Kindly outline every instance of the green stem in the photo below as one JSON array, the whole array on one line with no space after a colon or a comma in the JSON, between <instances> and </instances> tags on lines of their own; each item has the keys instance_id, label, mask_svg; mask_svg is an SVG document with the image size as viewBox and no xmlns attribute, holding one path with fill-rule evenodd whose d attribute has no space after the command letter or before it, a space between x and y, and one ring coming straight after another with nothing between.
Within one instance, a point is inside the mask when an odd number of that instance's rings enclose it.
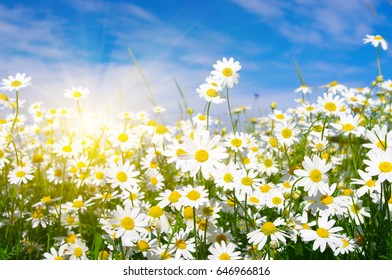
<instances>
[{"instance_id":1,"label":"green stem","mask_svg":"<svg viewBox=\"0 0 392 280\"><path fill-rule=\"evenodd\" d=\"M228 109L231 123L234 135L236 131L236 127L235 124L233 120L231 108L230 104L229 91L228 87L226 87L226 93L227 97Z\"/></svg>"}]
</instances>

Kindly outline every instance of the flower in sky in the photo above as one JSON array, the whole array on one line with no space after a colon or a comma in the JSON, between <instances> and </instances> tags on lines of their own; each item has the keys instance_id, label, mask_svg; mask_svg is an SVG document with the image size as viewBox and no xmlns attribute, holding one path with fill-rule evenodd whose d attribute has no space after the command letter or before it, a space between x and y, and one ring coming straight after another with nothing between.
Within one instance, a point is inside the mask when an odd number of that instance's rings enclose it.
<instances>
[{"instance_id":1,"label":"flower in sky","mask_svg":"<svg viewBox=\"0 0 392 280\"><path fill-rule=\"evenodd\" d=\"M238 83L239 74L237 73L241 68L240 63L232 58L231 57L228 61L225 57L220 62L218 59L217 63L213 65L213 66L215 70L211 71L211 73L214 77L214 79L218 82L221 87L223 87L227 86L228 88L232 88L234 84Z\"/></svg>"},{"instance_id":2,"label":"flower in sky","mask_svg":"<svg viewBox=\"0 0 392 280\"><path fill-rule=\"evenodd\" d=\"M392 183L392 148L387 148L385 151L380 149L374 149L370 151L367 155L368 155L369 160L362 161L367 165L366 172L371 176L378 176L378 179L381 183L387 180Z\"/></svg>"},{"instance_id":3,"label":"flower in sky","mask_svg":"<svg viewBox=\"0 0 392 280\"><path fill-rule=\"evenodd\" d=\"M302 177L297 183L298 186L303 186L310 196L313 196L317 194L317 192L321 192L323 194L327 194L329 190L328 181L328 177L326 173L332 168L332 164L326 164L326 160L321 158L314 154L312 160L306 155L302 163L303 169L298 169L294 171L294 174L300 177Z\"/></svg>"},{"instance_id":4,"label":"flower in sky","mask_svg":"<svg viewBox=\"0 0 392 280\"><path fill-rule=\"evenodd\" d=\"M375 47L377 47L380 45L383 50L387 50L388 48L388 42L380 35L366 35L366 38L363 39L363 43L365 44L370 43Z\"/></svg>"},{"instance_id":5,"label":"flower in sky","mask_svg":"<svg viewBox=\"0 0 392 280\"><path fill-rule=\"evenodd\" d=\"M215 242L209 249L209 253L210 251L211 255L208 255L208 259L211 260L237 260L241 259L240 254L241 256L241 252L235 251L235 246L234 244L230 242L226 245L225 241L221 241L221 243Z\"/></svg>"},{"instance_id":6,"label":"flower in sky","mask_svg":"<svg viewBox=\"0 0 392 280\"><path fill-rule=\"evenodd\" d=\"M23 88L29 86L31 83L31 77L26 77L26 74L24 73L18 73L14 76L8 76L8 78L7 79L3 79L2 84L1 90L5 90L12 91L16 90L17 91L21 88Z\"/></svg>"},{"instance_id":7,"label":"flower in sky","mask_svg":"<svg viewBox=\"0 0 392 280\"><path fill-rule=\"evenodd\" d=\"M73 99L77 101L81 99L85 99L88 95L90 91L89 90L89 89L78 86L80 87L73 87L70 89L66 89L64 95L66 98L70 98Z\"/></svg>"},{"instance_id":8,"label":"flower in sky","mask_svg":"<svg viewBox=\"0 0 392 280\"><path fill-rule=\"evenodd\" d=\"M13 170L9 172L8 177L10 185L11 184L21 185L22 183L25 184L29 181L33 179L34 177L35 176L31 174L35 171L30 168L31 167L25 166L18 166L13 169Z\"/></svg>"},{"instance_id":9,"label":"flower in sky","mask_svg":"<svg viewBox=\"0 0 392 280\"><path fill-rule=\"evenodd\" d=\"M222 164L222 160L228 157L228 155L223 147L220 146L219 143L221 136L216 135L211 138L208 130L198 130L194 132L194 133L192 138L188 137L185 138L183 143L180 147L183 153L177 157L181 160L187 160L181 167L183 172L190 172L190 177L195 177L198 171L202 170L201 171L204 178L207 179L216 174L216 170L221 168Z\"/></svg>"},{"instance_id":10,"label":"flower in sky","mask_svg":"<svg viewBox=\"0 0 392 280\"><path fill-rule=\"evenodd\" d=\"M304 242L314 241L313 246L313 250L316 251L319 247L321 252L325 251L327 245L333 250L341 245L341 235L337 233L344 229L338 226L339 227L333 227L335 224L335 220L328 220L328 216L321 216L318 220L318 225L316 230L310 229L303 229L299 232Z\"/></svg>"},{"instance_id":11,"label":"flower in sky","mask_svg":"<svg viewBox=\"0 0 392 280\"><path fill-rule=\"evenodd\" d=\"M141 173L135 169L135 165L127 161L123 165L120 160L120 163L111 162L107 171L108 183L111 183L112 188L116 188L118 186L123 190L138 186L139 179L135 178Z\"/></svg>"},{"instance_id":12,"label":"flower in sky","mask_svg":"<svg viewBox=\"0 0 392 280\"><path fill-rule=\"evenodd\" d=\"M249 242L256 246L260 251L264 247L267 241L271 241L279 243L280 242L286 245L286 240L285 238L289 236L282 230L277 227L281 226L286 224L283 219L279 217L274 222L266 221L266 217L265 217L259 221L261 221L260 228L247 234L247 239L248 237Z\"/></svg>"},{"instance_id":13,"label":"flower in sky","mask_svg":"<svg viewBox=\"0 0 392 280\"><path fill-rule=\"evenodd\" d=\"M295 88L295 92L300 92L304 94L310 94L312 92L310 87L309 87L305 85L302 85L296 89Z\"/></svg>"},{"instance_id":14,"label":"flower in sky","mask_svg":"<svg viewBox=\"0 0 392 280\"><path fill-rule=\"evenodd\" d=\"M225 99L221 97L221 89L219 86L215 86L212 84L204 83L200 85L196 90L199 94L199 96L205 99L205 101L210 102L217 104L223 103L225 100Z\"/></svg>"},{"instance_id":15,"label":"flower in sky","mask_svg":"<svg viewBox=\"0 0 392 280\"><path fill-rule=\"evenodd\" d=\"M114 218L108 221L115 231L115 238L121 238L123 244L127 246L132 245L132 242L137 242L140 238L140 234L148 233L146 229L148 225L149 218L145 214L140 212L142 210L139 208L131 208L131 204L126 204L123 209L121 206L117 205L116 210L114 210Z\"/></svg>"}]
</instances>

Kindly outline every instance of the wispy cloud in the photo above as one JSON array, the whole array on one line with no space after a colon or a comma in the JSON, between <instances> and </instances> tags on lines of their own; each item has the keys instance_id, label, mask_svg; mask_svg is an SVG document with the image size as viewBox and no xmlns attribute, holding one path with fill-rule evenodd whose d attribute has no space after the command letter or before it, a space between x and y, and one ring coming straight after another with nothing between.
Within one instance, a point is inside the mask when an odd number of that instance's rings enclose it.
<instances>
[{"instance_id":1,"label":"wispy cloud","mask_svg":"<svg viewBox=\"0 0 392 280\"><path fill-rule=\"evenodd\" d=\"M365 34L370 32L379 24L385 23L385 17L381 16L375 17L374 16L364 1L343 1L337 0L323 1L301 0L290 1L278 0L230 0L234 3L249 13L258 16L261 21L273 28L280 34L291 41L297 43L304 43L313 44L325 47L341 47L346 44L351 45L356 44ZM337 42L341 44L338 46L331 44ZM379 3L375 2L373 6L377 7Z\"/></svg>"}]
</instances>

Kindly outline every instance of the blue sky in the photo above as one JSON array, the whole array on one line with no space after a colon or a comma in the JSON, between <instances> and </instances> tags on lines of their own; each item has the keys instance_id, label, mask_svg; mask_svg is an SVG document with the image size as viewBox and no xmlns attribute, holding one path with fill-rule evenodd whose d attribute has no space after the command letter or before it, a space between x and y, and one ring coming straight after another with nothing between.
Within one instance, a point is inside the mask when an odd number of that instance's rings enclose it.
<instances>
[{"instance_id":1,"label":"blue sky","mask_svg":"<svg viewBox=\"0 0 392 280\"><path fill-rule=\"evenodd\" d=\"M197 110L202 110L204 103L197 95L195 89L205 80L217 59L233 57L242 64L240 82L232 91L233 106L252 105L255 92L260 96L254 112L264 113L268 110L270 102L276 101L282 110L294 105L293 99L297 97L293 90L300 85L293 62L297 60L307 85L317 88L334 80L349 86L359 87L368 86L377 74L375 49L370 45L363 45L362 40L366 34L379 34L392 43L392 3L386 0L291 0L231 0L201 1L157 0L143 1L37 0L33 1L3 0L0 4L0 76L4 77L19 72L25 72L33 78L33 84L23 96L29 101L44 101L48 106L64 106L72 103L63 98L64 90L73 86L85 86L91 90L91 95L84 105L109 112L146 110L151 112L151 106L144 94L146 88L127 50L130 47L137 57L158 104L168 108L168 114L177 117L179 112L177 102L180 98L173 81L174 77L188 95L189 102ZM384 77L392 79L392 51L381 52L381 60ZM213 114L224 117L226 105L213 105ZM311 94L314 101L320 93L320 89Z\"/></svg>"}]
</instances>

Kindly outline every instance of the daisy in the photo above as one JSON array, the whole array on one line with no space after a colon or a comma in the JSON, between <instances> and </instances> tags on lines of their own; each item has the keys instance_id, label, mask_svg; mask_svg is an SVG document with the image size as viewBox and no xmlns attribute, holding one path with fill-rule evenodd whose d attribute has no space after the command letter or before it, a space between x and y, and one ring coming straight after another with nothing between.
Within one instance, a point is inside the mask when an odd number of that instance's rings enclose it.
<instances>
[{"instance_id":1,"label":"daisy","mask_svg":"<svg viewBox=\"0 0 392 280\"><path fill-rule=\"evenodd\" d=\"M270 176L279 172L278 165L271 153L266 153L260 161L260 166L259 164L260 172L260 173L265 174L268 176Z\"/></svg>"},{"instance_id":2,"label":"daisy","mask_svg":"<svg viewBox=\"0 0 392 280\"><path fill-rule=\"evenodd\" d=\"M126 130L121 132L117 130L110 135L108 139L112 143L113 147L120 147L121 151L125 151L131 149L137 144L135 137L131 132L130 130Z\"/></svg>"},{"instance_id":3,"label":"daisy","mask_svg":"<svg viewBox=\"0 0 392 280\"><path fill-rule=\"evenodd\" d=\"M386 80L382 83L381 87L385 90L391 92L392 92L392 80L388 79L390 80Z\"/></svg>"},{"instance_id":4,"label":"daisy","mask_svg":"<svg viewBox=\"0 0 392 280\"><path fill-rule=\"evenodd\" d=\"M194 259L193 255L191 254L195 252L195 248L194 239L188 239L188 232L181 229L174 237L172 241L172 245L171 247L175 249L175 259L178 260L182 258L185 259Z\"/></svg>"},{"instance_id":5,"label":"daisy","mask_svg":"<svg viewBox=\"0 0 392 280\"><path fill-rule=\"evenodd\" d=\"M358 114L353 117L352 115L342 115L340 116L340 120L336 123L331 123L331 126L338 130L341 133L343 133L343 135L348 136L351 134L353 134L357 136L361 136L363 134L364 130L364 129L360 124L362 121L362 117Z\"/></svg>"},{"instance_id":6,"label":"daisy","mask_svg":"<svg viewBox=\"0 0 392 280\"><path fill-rule=\"evenodd\" d=\"M50 253L44 253L45 260L64 260L65 258L64 252L67 247L67 245L65 244L61 246L60 247L57 251L54 247L51 247L50 249Z\"/></svg>"},{"instance_id":7,"label":"daisy","mask_svg":"<svg viewBox=\"0 0 392 280\"><path fill-rule=\"evenodd\" d=\"M132 245L132 242L137 242L140 238L140 234L147 233L146 228L148 225L149 218L145 214L140 212L142 210L139 208L131 208L131 204L126 204L123 209L120 205L115 206L117 210L114 210L114 217L108 221L115 233L115 238L121 238L123 244L127 246Z\"/></svg>"},{"instance_id":8,"label":"daisy","mask_svg":"<svg viewBox=\"0 0 392 280\"><path fill-rule=\"evenodd\" d=\"M235 134L231 134L227 136L224 145L230 149L236 152L243 152L244 148L246 145L246 140L247 138L245 134L241 132L241 133L236 132Z\"/></svg>"},{"instance_id":9,"label":"daisy","mask_svg":"<svg viewBox=\"0 0 392 280\"><path fill-rule=\"evenodd\" d=\"M356 185L360 185L360 188L356 190L356 193L358 197L362 197L363 195L367 193L371 193L375 192L380 193L381 191L381 184L379 180L373 180L372 176L371 176L367 173L361 170L358 170L358 173L361 178L362 179L355 178L351 179L351 184Z\"/></svg>"},{"instance_id":10,"label":"daisy","mask_svg":"<svg viewBox=\"0 0 392 280\"><path fill-rule=\"evenodd\" d=\"M199 186L193 187L192 185L188 185L182 189L181 194L180 202L185 206L190 206L196 208L198 208L208 202L208 192L209 191L205 190L204 186Z\"/></svg>"},{"instance_id":11,"label":"daisy","mask_svg":"<svg viewBox=\"0 0 392 280\"><path fill-rule=\"evenodd\" d=\"M139 179L135 178L141 173L135 169L135 165L127 161L123 165L120 160L120 163L111 162L108 169L106 174L108 178L107 182L111 184L112 188L116 188L118 186L122 190L130 189L132 187L137 187L138 185Z\"/></svg>"},{"instance_id":12,"label":"daisy","mask_svg":"<svg viewBox=\"0 0 392 280\"><path fill-rule=\"evenodd\" d=\"M146 172L145 176L146 182L147 183L146 186L150 189L154 191L161 190L164 185L164 178L162 174L157 170L152 170L147 172Z\"/></svg>"},{"instance_id":13,"label":"daisy","mask_svg":"<svg viewBox=\"0 0 392 280\"><path fill-rule=\"evenodd\" d=\"M337 82L337 81L333 81L328 84L323 87L325 87L327 88L327 92L332 94L335 95L338 93L342 93L342 94L346 92L347 90L347 88L343 85Z\"/></svg>"},{"instance_id":14,"label":"daisy","mask_svg":"<svg viewBox=\"0 0 392 280\"><path fill-rule=\"evenodd\" d=\"M276 124L275 131L275 135L277 139L278 142L287 146L290 146L299 140L298 139L297 134L299 133L299 129L297 128L295 123L294 123L281 122Z\"/></svg>"},{"instance_id":15,"label":"daisy","mask_svg":"<svg viewBox=\"0 0 392 280\"><path fill-rule=\"evenodd\" d=\"M77 101L81 99L85 99L88 95L90 93L89 89L78 86L80 87L73 87L70 89L66 89L64 95L64 97L69 98L71 98Z\"/></svg>"},{"instance_id":16,"label":"daisy","mask_svg":"<svg viewBox=\"0 0 392 280\"><path fill-rule=\"evenodd\" d=\"M362 225L364 222L365 217L370 217L369 208L367 207L363 207L363 202L354 196L349 202L348 209L348 214L351 219L353 219L356 225Z\"/></svg>"},{"instance_id":17,"label":"daisy","mask_svg":"<svg viewBox=\"0 0 392 280\"><path fill-rule=\"evenodd\" d=\"M332 92L328 92L323 94L323 97L318 97L317 101L321 111L325 113L330 116L331 115L336 115L339 113L340 109L344 104L344 100L337 95L334 96Z\"/></svg>"},{"instance_id":18,"label":"daisy","mask_svg":"<svg viewBox=\"0 0 392 280\"><path fill-rule=\"evenodd\" d=\"M210 102L217 104L223 103L225 100L225 99L221 97L221 87L213 85L214 84L203 83L205 84L201 84L196 90L199 94L199 96L205 99L205 101Z\"/></svg>"},{"instance_id":19,"label":"daisy","mask_svg":"<svg viewBox=\"0 0 392 280\"><path fill-rule=\"evenodd\" d=\"M211 260L237 260L241 259L240 254L241 256L241 252L239 252L235 251L235 246L234 244L230 242L227 245L223 240L221 243L215 242L209 249L209 253L210 251L211 255L208 255L208 259Z\"/></svg>"},{"instance_id":20,"label":"daisy","mask_svg":"<svg viewBox=\"0 0 392 280\"><path fill-rule=\"evenodd\" d=\"M251 169L247 171L244 169L240 169L235 176L236 180L235 185L234 183L234 188L238 194L244 194L251 195L255 189L259 187L261 182L261 178L257 178L258 174L258 172L252 169Z\"/></svg>"},{"instance_id":21,"label":"daisy","mask_svg":"<svg viewBox=\"0 0 392 280\"><path fill-rule=\"evenodd\" d=\"M131 187L127 189L123 190L122 194L121 192L121 197L124 205L130 205L133 207L140 207L140 206L142 203L145 196L145 193L141 191L140 187L138 186L134 187Z\"/></svg>"},{"instance_id":22,"label":"daisy","mask_svg":"<svg viewBox=\"0 0 392 280\"><path fill-rule=\"evenodd\" d=\"M297 92L301 92L303 94L310 94L312 92L310 87L309 87L305 85L302 85L296 89L295 90L294 92L299 93Z\"/></svg>"},{"instance_id":23,"label":"daisy","mask_svg":"<svg viewBox=\"0 0 392 280\"><path fill-rule=\"evenodd\" d=\"M89 199L84 201L82 195L80 195L76 198L72 200L74 201L65 203L64 207L69 210L85 212L88 209L86 208L90 206L94 203L92 203L92 198Z\"/></svg>"},{"instance_id":24,"label":"daisy","mask_svg":"<svg viewBox=\"0 0 392 280\"><path fill-rule=\"evenodd\" d=\"M158 206L160 206L162 208L169 206L179 211L182 206L182 202L181 198L182 196L181 191L175 190L170 190L166 189L162 194L162 191L156 199L158 202L159 200Z\"/></svg>"},{"instance_id":25,"label":"daisy","mask_svg":"<svg viewBox=\"0 0 392 280\"><path fill-rule=\"evenodd\" d=\"M278 211L280 214L284 207L284 203L285 199L283 195L283 191L279 189L275 189L270 192L269 192L265 198L265 203L268 208L274 208Z\"/></svg>"},{"instance_id":26,"label":"daisy","mask_svg":"<svg viewBox=\"0 0 392 280\"><path fill-rule=\"evenodd\" d=\"M234 84L238 83L239 74L237 73L241 68L240 63L232 58L231 57L228 61L225 57L220 62L218 59L217 63L213 65L213 66L215 70L211 71L211 73L214 77L214 79L218 82L221 87L223 87L227 86L228 88L232 88Z\"/></svg>"},{"instance_id":27,"label":"daisy","mask_svg":"<svg viewBox=\"0 0 392 280\"><path fill-rule=\"evenodd\" d=\"M332 164L326 164L326 160L321 158L316 155L315 154L311 160L307 155L302 163L304 169L298 169L294 171L294 174L300 177L302 177L297 183L298 186L303 186L310 196L316 195L318 191L323 194L327 194L329 190L328 181L328 177L326 173L332 168Z\"/></svg>"},{"instance_id":28,"label":"daisy","mask_svg":"<svg viewBox=\"0 0 392 280\"><path fill-rule=\"evenodd\" d=\"M24 73L18 73L14 76L8 76L8 79L3 79L2 84L1 90L6 90L11 91L15 90L17 91L22 88L29 86L31 83L31 77L26 77L26 74Z\"/></svg>"},{"instance_id":29,"label":"daisy","mask_svg":"<svg viewBox=\"0 0 392 280\"><path fill-rule=\"evenodd\" d=\"M64 250L64 254L69 257L70 260L88 260L86 253L89 249L88 248L84 242L78 238L79 239L76 239L74 243L68 244L68 245Z\"/></svg>"},{"instance_id":30,"label":"daisy","mask_svg":"<svg viewBox=\"0 0 392 280\"><path fill-rule=\"evenodd\" d=\"M378 35L366 35L366 38L363 39L363 42L364 44L371 43L374 47L378 47L380 45L383 50L387 50L388 48L388 43L382 36Z\"/></svg>"},{"instance_id":31,"label":"daisy","mask_svg":"<svg viewBox=\"0 0 392 280\"><path fill-rule=\"evenodd\" d=\"M371 176L378 176L378 179L381 183L387 180L392 183L392 148L388 148L384 151L379 149L374 149L369 152L368 155L369 160L364 160L364 163L368 166L365 171Z\"/></svg>"},{"instance_id":32,"label":"daisy","mask_svg":"<svg viewBox=\"0 0 392 280\"><path fill-rule=\"evenodd\" d=\"M274 110L273 113L269 114L268 116L275 121L280 122L288 121L288 115L279 110Z\"/></svg>"},{"instance_id":33,"label":"daisy","mask_svg":"<svg viewBox=\"0 0 392 280\"><path fill-rule=\"evenodd\" d=\"M271 241L279 243L280 242L286 244L286 238L288 236L282 229L277 228L286 224L282 218L277 218L274 222L266 221L264 216L258 223L259 223L260 228L247 234L247 239L248 237L249 242L256 246L260 251L264 247L267 241Z\"/></svg>"},{"instance_id":34,"label":"daisy","mask_svg":"<svg viewBox=\"0 0 392 280\"><path fill-rule=\"evenodd\" d=\"M374 126L372 130L367 130L365 134L366 134L367 139L372 143L369 143L363 144L363 147L370 149L380 149L384 151L385 151L388 146L388 143L392 143L392 131L388 131L388 127L385 125L381 126L377 125L375 126Z\"/></svg>"},{"instance_id":35,"label":"daisy","mask_svg":"<svg viewBox=\"0 0 392 280\"><path fill-rule=\"evenodd\" d=\"M33 179L34 177L35 176L31 174L35 171L30 168L31 167L25 166L16 166L13 170L9 172L8 176L8 180L10 184L15 184L17 185L26 184L28 180L29 181Z\"/></svg>"},{"instance_id":36,"label":"daisy","mask_svg":"<svg viewBox=\"0 0 392 280\"><path fill-rule=\"evenodd\" d=\"M162 208L158 205L151 207L148 212L148 216L150 217L150 225L153 224L154 224L154 228L156 225L162 232L169 233L170 229L170 225L167 217L165 213Z\"/></svg>"},{"instance_id":37,"label":"daisy","mask_svg":"<svg viewBox=\"0 0 392 280\"><path fill-rule=\"evenodd\" d=\"M35 208L35 210L31 213L31 217L27 218L26 221L32 221L32 228L35 228L40 225L41 226L44 228L46 228L46 227L49 222L45 212L44 213L45 209L41 206L39 206Z\"/></svg>"},{"instance_id":38,"label":"daisy","mask_svg":"<svg viewBox=\"0 0 392 280\"><path fill-rule=\"evenodd\" d=\"M72 158L78 155L81 150L80 146L73 142L61 141L58 143L53 145L53 150L56 155L57 153L57 156L61 156L65 158Z\"/></svg>"},{"instance_id":39,"label":"daisy","mask_svg":"<svg viewBox=\"0 0 392 280\"><path fill-rule=\"evenodd\" d=\"M198 172L201 171L204 178L208 179L216 174L216 170L221 168L222 164L222 160L228 157L228 154L226 153L224 148L219 145L220 137L218 134L211 138L210 137L209 131L204 130L202 131L195 131L193 138L194 139L186 137L183 144L179 147L186 153L179 156L179 160L180 159L188 161L182 165L182 172L189 172L191 177L195 177Z\"/></svg>"},{"instance_id":40,"label":"daisy","mask_svg":"<svg viewBox=\"0 0 392 280\"><path fill-rule=\"evenodd\" d=\"M221 168L217 170L217 174L214 176L214 180L217 185L217 186L222 187L224 191L229 190L233 190L236 180L235 175L236 177L238 167L235 163L231 161L228 165L223 165L222 168Z\"/></svg>"},{"instance_id":41,"label":"daisy","mask_svg":"<svg viewBox=\"0 0 392 280\"><path fill-rule=\"evenodd\" d=\"M319 247L321 252L325 251L327 245L334 251L341 243L341 235L337 233L344 229L341 227L333 227L335 224L335 220L328 220L328 216L321 216L318 220L318 225L316 230L308 229L302 229L300 232L301 237L304 242L314 241L313 246L313 250L316 251Z\"/></svg>"},{"instance_id":42,"label":"daisy","mask_svg":"<svg viewBox=\"0 0 392 280\"><path fill-rule=\"evenodd\" d=\"M336 256L340 254L346 254L352 252L353 252L358 249L358 245L354 243L357 241L354 239L349 238L346 236L344 234L340 240L341 241L337 248L335 250L334 255Z\"/></svg>"}]
</instances>

